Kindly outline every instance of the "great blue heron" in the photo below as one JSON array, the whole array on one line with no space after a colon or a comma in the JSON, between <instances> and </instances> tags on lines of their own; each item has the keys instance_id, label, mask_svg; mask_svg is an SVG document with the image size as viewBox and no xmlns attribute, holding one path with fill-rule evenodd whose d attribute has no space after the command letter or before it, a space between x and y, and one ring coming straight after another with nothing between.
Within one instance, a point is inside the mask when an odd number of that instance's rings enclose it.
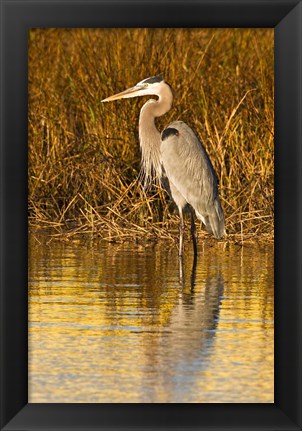
<instances>
[{"instance_id":1,"label":"great blue heron","mask_svg":"<svg viewBox=\"0 0 302 431\"><path fill-rule=\"evenodd\" d=\"M155 118L162 116L172 108L173 96L170 86L164 80L162 74L141 80L133 87L102 100L103 103L124 98L131 98L139 96L153 95L158 96L158 100L150 99L141 108L139 120L139 138L142 155L142 169L147 181L151 179L154 173L173 199L179 211L180 222L179 255L183 255L183 240L184 224L183 211L188 206L191 213L191 232L194 250L194 255L197 255L197 246L195 233L194 210L196 215L205 225L208 232L218 239L222 238L225 232L225 226L224 215L218 193L217 178L211 162L201 142L191 128L182 121L175 121L171 123L160 134L155 124Z\"/></svg>"}]
</instances>

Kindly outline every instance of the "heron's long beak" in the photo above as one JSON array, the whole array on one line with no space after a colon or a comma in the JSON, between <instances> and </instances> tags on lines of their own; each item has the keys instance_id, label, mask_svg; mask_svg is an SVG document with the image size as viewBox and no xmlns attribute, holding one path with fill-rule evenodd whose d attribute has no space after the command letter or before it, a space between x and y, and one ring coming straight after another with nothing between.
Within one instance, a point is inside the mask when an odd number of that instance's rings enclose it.
<instances>
[{"instance_id":1,"label":"heron's long beak","mask_svg":"<svg viewBox=\"0 0 302 431\"><path fill-rule=\"evenodd\" d=\"M100 101L103 102L107 102L116 100L124 98L129 98L139 96L141 95L141 92L142 88L137 86L134 86L124 91L108 97Z\"/></svg>"}]
</instances>

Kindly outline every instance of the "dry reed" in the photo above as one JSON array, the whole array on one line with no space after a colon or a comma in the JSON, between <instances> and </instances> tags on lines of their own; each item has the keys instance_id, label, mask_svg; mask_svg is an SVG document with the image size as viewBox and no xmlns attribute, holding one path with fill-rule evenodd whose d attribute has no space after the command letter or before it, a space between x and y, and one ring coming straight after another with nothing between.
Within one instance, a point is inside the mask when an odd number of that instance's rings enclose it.
<instances>
[{"instance_id":1,"label":"dry reed","mask_svg":"<svg viewBox=\"0 0 302 431\"><path fill-rule=\"evenodd\" d=\"M103 105L101 99L133 85L141 79L162 72L175 91L174 108L157 122L160 130L172 120L183 119L198 133L210 156L218 176L220 193L225 213L228 239L273 239L274 222L274 117L273 30L269 29L34 29L29 32L29 116L28 121L29 157L29 226L50 229L53 234L67 238L79 233L92 234L111 241L122 241L129 238L149 240L172 238L177 229L177 216L165 193L156 187L145 192L137 179L140 166L140 156L138 140L138 114L144 100L130 99Z\"/></svg>"}]
</instances>

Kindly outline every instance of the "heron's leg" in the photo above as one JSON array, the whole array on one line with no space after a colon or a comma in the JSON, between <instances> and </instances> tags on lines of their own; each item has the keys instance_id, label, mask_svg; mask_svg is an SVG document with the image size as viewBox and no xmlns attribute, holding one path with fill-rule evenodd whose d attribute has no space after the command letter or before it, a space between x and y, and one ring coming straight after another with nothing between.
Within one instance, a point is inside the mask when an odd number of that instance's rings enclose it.
<instances>
[{"instance_id":1,"label":"heron's leg","mask_svg":"<svg viewBox=\"0 0 302 431\"><path fill-rule=\"evenodd\" d=\"M193 293L195 287L196 275L197 259L197 254L194 253L193 264L192 263L191 278L191 292Z\"/></svg>"},{"instance_id":2,"label":"heron's leg","mask_svg":"<svg viewBox=\"0 0 302 431\"><path fill-rule=\"evenodd\" d=\"M180 216L179 230L180 234L179 239L179 256L182 256L183 254L183 246L184 228L184 222L182 208L179 208L179 218Z\"/></svg>"},{"instance_id":3,"label":"heron's leg","mask_svg":"<svg viewBox=\"0 0 302 431\"><path fill-rule=\"evenodd\" d=\"M194 257L197 256L197 247L196 232L196 228L195 223L193 210L191 208L191 233L193 245L194 255Z\"/></svg>"},{"instance_id":4,"label":"heron's leg","mask_svg":"<svg viewBox=\"0 0 302 431\"><path fill-rule=\"evenodd\" d=\"M184 287L184 278L183 261L183 255L180 255L179 253L179 282L182 287Z\"/></svg>"}]
</instances>

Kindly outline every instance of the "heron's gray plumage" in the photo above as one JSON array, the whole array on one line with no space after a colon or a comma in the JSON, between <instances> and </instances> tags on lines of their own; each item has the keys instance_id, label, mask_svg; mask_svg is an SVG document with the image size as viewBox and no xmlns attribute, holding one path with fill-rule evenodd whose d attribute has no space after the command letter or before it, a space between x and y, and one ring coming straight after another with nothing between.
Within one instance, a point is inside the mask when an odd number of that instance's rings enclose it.
<instances>
[{"instance_id":1,"label":"heron's gray plumage","mask_svg":"<svg viewBox=\"0 0 302 431\"><path fill-rule=\"evenodd\" d=\"M197 216L205 225L209 233L211 233L218 239L224 235L224 217L218 193L217 178L211 162L203 146L191 128L181 121L177 121L170 124L166 130L171 129L178 130L178 134L171 134L161 142L161 161L170 184L172 197L178 207L183 205L183 198L194 209ZM178 193L173 193L173 189L178 191ZM165 131L161 134L164 135Z\"/></svg>"},{"instance_id":2,"label":"heron's gray plumage","mask_svg":"<svg viewBox=\"0 0 302 431\"><path fill-rule=\"evenodd\" d=\"M179 254L182 255L183 243L183 211L185 207L189 206L199 219L205 224L207 231L219 239L224 235L225 231L224 215L218 193L217 179L214 169L205 149L196 135L188 125L181 121L174 121L160 134L155 124L155 119L167 113L172 108L173 96L170 86L166 83L161 75L145 79L129 89L103 100L108 101L147 95L156 95L158 99L149 99L142 107L139 119L139 138L142 156L142 170L146 182L152 180L155 175L160 183L164 186L178 207L180 218L180 239ZM191 216L191 230L194 248L194 253L197 253L194 218Z\"/></svg>"}]
</instances>

